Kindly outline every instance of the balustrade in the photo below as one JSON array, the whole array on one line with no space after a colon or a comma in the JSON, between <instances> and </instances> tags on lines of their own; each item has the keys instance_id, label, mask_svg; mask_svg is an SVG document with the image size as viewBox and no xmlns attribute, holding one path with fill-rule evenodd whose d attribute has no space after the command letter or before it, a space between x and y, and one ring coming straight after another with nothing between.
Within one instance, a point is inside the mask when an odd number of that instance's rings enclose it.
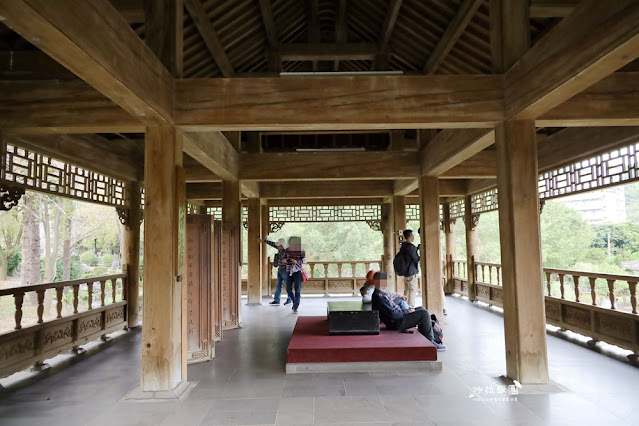
<instances>
[{"instance_id":1,"label":"balustrade","mask_svg":"<svg viewBox=\"0 0 639 426\"><path fill-rule=\"evenodd\" d=\"M639 352L639 333L631 331L639 329L639 315L637 315L637 300L636 293L639 276L611 274L544 268L544 276L546 321L550 324L592 337L593 339L608 342L634 351L636 356ZM475 274L475 283L469 283L464 272L465 261L453 260L455 291L460 294L468 295L468 286L474 286L477 300L493 305L503 307L503 287L501 265L496 263L474 262Z\"/></svg>"},{"instance_id":2,"label":"balustrade","mask_svg":"<svg viewBox=\"0 0 639 426\"><path fill-rule=\"evenodd\" d=\"M0 354L4 354L3 361L0 365L0 378L50 358L64 351L111 333L126 326L126 280L127 274L123 274L86 278L71 281L41 284L0 289L0 297L12 297L14 307L13 324L9 325L6 318L0 318ZM100 283L99 298L100 307L94 306L94 283ZM80 299L86 298L86 311L78 312ZM67 299L64 289L71 289L71 298ZM106 302L110 294L111 303ZM52 300L54 296L56 300L55 306Z\"/></svg>"}]
</instances>

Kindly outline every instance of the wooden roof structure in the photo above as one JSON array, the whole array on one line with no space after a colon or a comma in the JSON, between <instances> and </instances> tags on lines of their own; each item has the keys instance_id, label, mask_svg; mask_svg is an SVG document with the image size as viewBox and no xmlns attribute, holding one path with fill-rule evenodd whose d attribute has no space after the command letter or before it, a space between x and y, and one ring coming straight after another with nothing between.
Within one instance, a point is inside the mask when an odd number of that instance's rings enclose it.
<instances>
[{"instance_id":1,"label":"wooden roof structure","mask_svg":"<svg viewBox=\"0 0 639 426\"><path fill-rule=\"evenodd\" d=\"M633 140L594 126L635 126L638 120L630 112L635 105L637 60L631 49L606 68L595 61L634 42L628 32L605 27L606 20L618 20L618 14L597 19L594 12L586 12L585 18L565 19L580 5L580 1L534 0L509 4L496 0L186 0L174 1L112 0L59 12L34 0L2 8L7 17L0 26L0 127L14 142L74 161L74 152L83 147L115 161L107 167L116 178L141 180L145 125L155 122L170 122L193 137L184 145L187 180L195 185L233 177L253 186L252 193L279 194L270 181L303 180L315 182L348 179L352 194L370 193L371 180L386 180L395 195L416 194L416 176L437 175L442 181L442 196L457 198L495 186L496 166L492 128L506 117L535 118L539 140L568 141L559 164L553 150L541 151L540 170L548 161L555 167ZM512 68L504 59L505 45L516 45L505 26L517 29L528 58ZM549 84L537 93L516 89L534 73ZM558 70L571 66L569 57L581 47L593 53L552 82ZM275 180L269 165L300 163ZM611 34L589 35L583 25L598 23ZM75 28L65 28L87 13L103 15ZM580 74L594 68L607 70L594 79L580 78ZM317 198L349 196L346 185L344 192L316 192ZM578 141L596 136L597 146L584 151ZM221 192L210 185L210 199L219 199ZM210 144L219 144L212 151L225 159L210 159ZM376 172L373 177L362 171L362 162ZM387 196L386 185L378 185L379 197ZM581 80L579 86L565 89L573 79ZM613 43L609 46L594 45L596 39ZM75 159L81 165L90 166L85 157ZM303 198L314 196L307 191L298 195Z\"/></svg>"}]
</instances>

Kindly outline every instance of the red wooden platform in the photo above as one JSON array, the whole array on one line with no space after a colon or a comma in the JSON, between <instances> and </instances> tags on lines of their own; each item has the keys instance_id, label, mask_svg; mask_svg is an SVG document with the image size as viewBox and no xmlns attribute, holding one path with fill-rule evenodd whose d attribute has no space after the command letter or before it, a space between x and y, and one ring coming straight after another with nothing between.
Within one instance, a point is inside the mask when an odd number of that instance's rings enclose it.
<instances>
[{"instance_id":1,"label":"red wooden platform","mask_svg":"<svg viewBox=\"0 0 639 426\"><path fill-rule=\"evenodd\" d=\"M326 316L304 316L298 318L287 351L287 363L315 363L348 362L437 361L437 351L433 344L417 332L411 334L385 329L382 325L379 335L328 335L328 322Z\"/></svg>"}]
</instances>

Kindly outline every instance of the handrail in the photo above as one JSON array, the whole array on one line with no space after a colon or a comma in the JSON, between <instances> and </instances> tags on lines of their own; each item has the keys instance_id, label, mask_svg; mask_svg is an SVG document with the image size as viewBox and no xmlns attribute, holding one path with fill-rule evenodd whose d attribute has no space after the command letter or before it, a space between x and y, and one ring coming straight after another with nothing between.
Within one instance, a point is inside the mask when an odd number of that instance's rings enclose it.
<instances>
[{"instance_id":1,"label":"handrail","mask_svg":"<svg viewBox=\"0 0 639 426\"><path fill-rule=\"evenodd\" d=\"M67 287L69 286L85 284L89 282L110 281L108 280L119 279L127 277L127 273L119 273L121 274L116 274L104 276L88 277L74 280L58 282L13 287L5 289L0 289L0 296L12 295L20 292L24 293L34 291Z\"/></svg>"},{"instance_id":2,"label":"handrail","mask_svg":"<svg viewBox=\"0 0 639 426\"><path fill-rule=\"evenodd\" d=\"M574 276L575 275L582 277L588 276L589 277L594 277L600 279L612 279L622 281L639 282L639 276L635 275L626 275L603 273L591 272L575 270L571 270L548 268L544 268L544 271L552 273L570 275Z\"/></svg>"}]
</instances>

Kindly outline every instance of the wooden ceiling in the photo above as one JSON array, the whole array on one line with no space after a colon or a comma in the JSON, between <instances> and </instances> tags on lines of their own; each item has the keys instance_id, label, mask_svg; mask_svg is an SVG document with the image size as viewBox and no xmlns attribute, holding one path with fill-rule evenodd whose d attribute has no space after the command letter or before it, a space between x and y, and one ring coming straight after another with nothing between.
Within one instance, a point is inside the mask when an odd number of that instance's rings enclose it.
<instances>
[{"instance_id":1,"label":"wooden ceiling","mask_svg":"<svg viewBox=\"0 0 639 426\"><path fill-rule=\"evenodd\" d=\"M183 78L239 77L277 72L329 72L400 71L404 73L467 74L492 74L490 39L490 8L488 0L217 0L184 0L183 39ZM69 73L45 58L30 57L22 58L25 53L37 51L30 43L0 23L0 71L4 77L26 79L69 78ZM532 44L559 21L571 1L555 2L533 0L531 15L543 15L529 19ZM142 0L111 0L114 6L141 38L145 37L144 9ZM550 3L555 6L542 9L533 5Z\"/></svg>"}]
</instances>

